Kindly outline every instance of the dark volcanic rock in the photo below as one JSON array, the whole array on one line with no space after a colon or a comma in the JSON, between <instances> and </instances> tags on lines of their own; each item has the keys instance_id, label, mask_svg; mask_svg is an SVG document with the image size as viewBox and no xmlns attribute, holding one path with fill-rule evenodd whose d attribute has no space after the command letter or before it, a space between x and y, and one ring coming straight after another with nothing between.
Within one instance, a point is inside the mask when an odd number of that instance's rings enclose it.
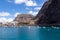
<instances>
[{"instance_id":1,"label":"dark volcanic rock","mask_svg":"<svg viewBox=\"0 0 60 40\"><path fill-rule=\"evenodd\" d=\"M43 6L39 12L36 17L36 19L38 19L36 23L39 24L53 24L60 23L60 0L50 0L46 2L45 2Z\"/></svg>"}]
</instances>

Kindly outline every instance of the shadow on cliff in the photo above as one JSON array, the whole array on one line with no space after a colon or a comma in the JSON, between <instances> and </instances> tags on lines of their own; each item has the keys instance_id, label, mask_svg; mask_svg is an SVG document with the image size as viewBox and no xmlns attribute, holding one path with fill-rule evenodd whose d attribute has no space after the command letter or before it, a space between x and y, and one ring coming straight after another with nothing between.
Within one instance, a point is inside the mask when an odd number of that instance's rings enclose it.
<instances>
[{"instance_id":1,"label":"shadow on cliff","mask_svg":"<svg viewBox=\"0 0 60 40\"><path fill-rule=\"evenodd\" d=\"M49 0L45 2L41 9L38 13L36 17L35 16L36 24L39 25L60 25L60 0Z\"/></svg>"}]
</instances>

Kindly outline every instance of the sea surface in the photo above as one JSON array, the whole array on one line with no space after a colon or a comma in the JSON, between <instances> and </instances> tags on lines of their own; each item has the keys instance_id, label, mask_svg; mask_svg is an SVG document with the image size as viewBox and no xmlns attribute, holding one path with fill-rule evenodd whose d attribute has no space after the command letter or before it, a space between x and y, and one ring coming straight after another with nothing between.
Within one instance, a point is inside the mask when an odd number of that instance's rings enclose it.
<instances>
[{"instance_id":1,"label":"sea surface","mask_svg":"<svg viewBox=\"0 0 60 40\"><path fill-rule=\"evenodd\" d=\"M52 27L54 26L50 27L45 27L33 26L22 26L18 27L0 27L0 40L60 40L60 27Z\"/></svg>"}]
</instances>

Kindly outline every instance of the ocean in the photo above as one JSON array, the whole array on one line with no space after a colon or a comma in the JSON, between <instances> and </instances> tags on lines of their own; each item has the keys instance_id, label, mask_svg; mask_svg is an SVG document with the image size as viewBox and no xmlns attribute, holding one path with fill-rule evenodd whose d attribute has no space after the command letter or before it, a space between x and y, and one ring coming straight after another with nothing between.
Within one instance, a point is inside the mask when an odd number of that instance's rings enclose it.
<instances>
[{"instance_id":1,"label":"ocean","mask_svg":"<svg viewBox=\"0 0 60 40\"><path fill-rule=\"evenodd\" d=\"M21 26L19 27L0 27L0 40L60 40L60 27L45 27L33 26Z\"/></svg>"}]
</instances>

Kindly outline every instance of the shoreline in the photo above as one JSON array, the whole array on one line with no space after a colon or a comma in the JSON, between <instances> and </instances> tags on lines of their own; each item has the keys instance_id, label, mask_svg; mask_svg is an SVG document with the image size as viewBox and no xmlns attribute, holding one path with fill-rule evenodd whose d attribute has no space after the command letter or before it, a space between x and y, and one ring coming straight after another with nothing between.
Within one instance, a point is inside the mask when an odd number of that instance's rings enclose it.
<instances>
[{"instance_id":1,"label":"shoreline","mask_svg":"<svg viewBox=\"0 0 60 40\"><path fill-rule=\"evenodd\" d=\"M18 26L14 25L9 25L11 26L3 25L5 26L0 26L1 27L22 27L20 26L27 27L28 26L33 27L37 26L38 27L60 27L60 25L16 25Z\"/></svg>"}]
</instances>

